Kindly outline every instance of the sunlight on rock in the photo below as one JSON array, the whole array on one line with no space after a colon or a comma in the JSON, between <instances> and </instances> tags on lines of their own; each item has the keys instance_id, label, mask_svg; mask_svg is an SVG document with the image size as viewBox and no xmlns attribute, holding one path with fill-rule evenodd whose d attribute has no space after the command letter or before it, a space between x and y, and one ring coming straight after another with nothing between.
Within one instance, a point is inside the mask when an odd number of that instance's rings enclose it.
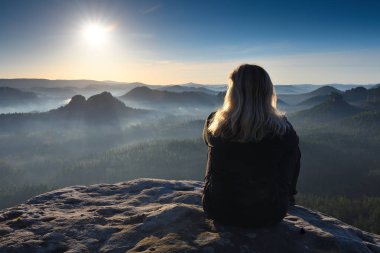
<instances>
[{"instance_id":1,"label":"sunlight on rock","mask_svg":"<svg viewBox=\"0 0 380 253\"><path fill-rule=\"evenodd\" d=\"M25 204L6 209L0 212L0 252L20 252L27 248L31 252L163 252L292 252L296 253L311 252L380 252L380 236L368 233L346 224L332 217L298 206L290 208L289 213L281 223L273 227L254 229L224 226L206 218L203 212L201 204L202 183L197 181L185 181L150 179L140 179L112 184L99 184L88 186L72 186L45 193L28 200Z\"/></svg>"}]
</instances>

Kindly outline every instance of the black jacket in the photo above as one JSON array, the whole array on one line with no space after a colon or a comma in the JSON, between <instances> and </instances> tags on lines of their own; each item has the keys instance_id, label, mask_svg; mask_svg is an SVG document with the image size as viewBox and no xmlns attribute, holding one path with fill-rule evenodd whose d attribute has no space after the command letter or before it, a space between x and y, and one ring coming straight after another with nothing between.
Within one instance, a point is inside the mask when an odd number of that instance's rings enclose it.
<instances>
[{"instance_id":1,"label":"black jacket","mask_svg":"<svg viewBox=\"0 0 380 253\"><path fill-rule=\"evenodd\" d=\"M281 221L286 214L289 204L289 200L296 192L296 186L300 165L299 139L295 131L289 122L289 128L283 136L275 136L268 133L259 143L249 142L244 143L231 141L218 137L212 136L207 130L210 120L214 116L214 112L206 119L203 135L205 142L208 146L208 159L206 168L205 185L202 199L204 211L208 217L225 224L245 226L262 226L271 225Z\"/></svg>"}]
</instances>

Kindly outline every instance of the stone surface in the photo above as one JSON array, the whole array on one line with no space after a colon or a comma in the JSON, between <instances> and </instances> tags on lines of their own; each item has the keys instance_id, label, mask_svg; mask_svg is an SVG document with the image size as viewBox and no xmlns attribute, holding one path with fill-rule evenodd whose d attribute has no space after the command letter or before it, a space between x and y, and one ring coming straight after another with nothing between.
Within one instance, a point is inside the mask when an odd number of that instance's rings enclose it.
<instances>
[{"instance_id":1,"label":"stone surface","mask_svg":"<svg viewBox=\"0 0 380 253\"><path fill-rule=\"evenodd\" d=\"M201 205L202 182L192 181L174 181L151 179L139 179L131 181L112 184L99 184L88 186L73 186L60 189L36 196L25 203L0 211L0 252L82 252L202 252L206 253L229 252L239 253L254 252L346 252L380 252L380 236L365 232L326 215L297 206L291 208L286 218L279 224L273 227L257 229L251 229L223 226L205 218Z\"/></svg>"}]
</instances>

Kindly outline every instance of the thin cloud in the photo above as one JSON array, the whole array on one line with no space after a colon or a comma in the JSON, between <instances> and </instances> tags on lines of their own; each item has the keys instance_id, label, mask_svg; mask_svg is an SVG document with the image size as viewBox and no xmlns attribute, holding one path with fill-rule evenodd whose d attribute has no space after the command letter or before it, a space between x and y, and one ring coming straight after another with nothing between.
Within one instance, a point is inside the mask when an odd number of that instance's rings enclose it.
<instances>
[{"instance_id":1,"label":"thin cloud","mask_svg":"<svg viewBox=\"0 0 380 253\"><path fill-rule=\"evenodd\" d=\"M146 9L141 12L144 14L146 14L154 12L158 10L161 6L161 4L156 4L158 5L155 5Z\"/></svg>"}]
</instances>

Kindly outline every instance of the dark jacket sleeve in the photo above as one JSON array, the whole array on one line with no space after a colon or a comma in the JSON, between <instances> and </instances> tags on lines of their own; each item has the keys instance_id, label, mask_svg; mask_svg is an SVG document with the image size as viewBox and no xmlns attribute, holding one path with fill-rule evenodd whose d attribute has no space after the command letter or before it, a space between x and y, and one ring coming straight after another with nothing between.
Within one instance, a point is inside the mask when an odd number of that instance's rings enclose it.
<instances>
[{"instance_id":1,"label":"dark jacket sleeve","mask_svg":"<svg viewBox=\"0 0 380 253\"><path fill-rule=\"evenodd\" d=\"M205 122L202 135L204 141L207 146L210 146L209 137L208 127L211 122L211 121L215 114L215 112L212 112L208 117Z\"/></svg>"}]
</instances>

